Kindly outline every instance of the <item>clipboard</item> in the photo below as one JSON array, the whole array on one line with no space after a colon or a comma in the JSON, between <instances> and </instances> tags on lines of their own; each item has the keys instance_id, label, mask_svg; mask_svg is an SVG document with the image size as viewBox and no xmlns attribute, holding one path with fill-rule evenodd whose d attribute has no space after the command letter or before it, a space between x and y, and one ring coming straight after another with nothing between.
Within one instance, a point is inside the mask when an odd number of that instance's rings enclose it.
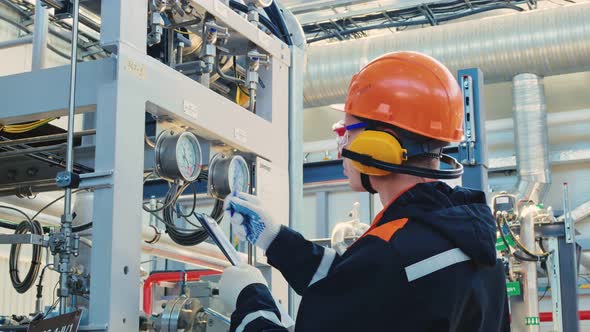
<instances>
[{"instance_id":1,"label":"clipboard","mask_svg":"<svg viewBox=\"0 0 590 332\"><path fill-rule=\"evenodd\" d=\"M242 262L239 255L219 226L216 220L205 214L195 213L197 217L203 228L207 231L210 236L232 265L236 266Z\"/></svg>"}]
</instances>

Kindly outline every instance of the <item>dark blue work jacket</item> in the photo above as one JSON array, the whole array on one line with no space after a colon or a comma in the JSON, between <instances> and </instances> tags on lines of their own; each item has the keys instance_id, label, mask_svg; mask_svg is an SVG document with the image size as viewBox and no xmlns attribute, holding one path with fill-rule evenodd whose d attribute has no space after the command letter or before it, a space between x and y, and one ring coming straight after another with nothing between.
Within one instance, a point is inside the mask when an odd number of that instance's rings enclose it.
<instances>
[{"instance_id":1,"label":"dark blue work jacket","mask_svg":"<svg viewBox=\"0 0 590 332\"><path fill-rule=\"evenodd\" d=\"M496 235L493 217L482 192L459 187L451 188L443 182L420 183L407 190L389 204L375 219L370 229L340 257L333 249L321 247L306 240L298 233L284 226L267 251L268 262L280 271L294 290L302 296L295 327L295 331L442 331L481 332L509 331L509 319L503 265L496 261L495 241ZM231 331L284 331L279 322L280 316L267 288L259 283L245 288L238 297L237 308L232 317Z\"/></svg>"}]
</instances>

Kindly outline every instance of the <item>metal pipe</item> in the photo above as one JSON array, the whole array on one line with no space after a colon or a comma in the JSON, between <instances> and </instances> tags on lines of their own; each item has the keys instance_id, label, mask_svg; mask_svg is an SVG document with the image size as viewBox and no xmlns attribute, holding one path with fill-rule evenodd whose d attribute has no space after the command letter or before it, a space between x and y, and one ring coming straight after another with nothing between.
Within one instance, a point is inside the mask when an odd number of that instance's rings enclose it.
<instances>
[{"instance_id":1,"label":"metal pipe","mask_svg":"<svg viewBox=\"0 0 590 332\"><path fill-rule=\"evenodd\" d=\"M176 64L182 64L183 60L183 53L182 55L184 48L184 42L178 42L176 49Z\"/></svg>"},{"instance_id":2,"label":"metal pipe","mask_svg":"<svg viewBox=\"0 0 590 332\"><path fill-rule=\"evenodd\" d=\"M71 48L71 65L69 89L69 102L68 121L67 140L66 163L66 173L73 173L74 153L73 147L74 139L75 104L76 88L77 61L78 41L79 6L79 0L74 0L73 5L72 39ZM64 203L64 214L67 215L71 214L71 188L66 188Z\"/></svg>"},{"instance_id":3,"label":"metal pipe","mask_svg":"<svg viewBox=\"0 0 590 332\"><path fill-rule=\"evenodd\" d=\"M249 90L249 111L253 113L254 113L255 109L256 97L256 90L257 89L251 88Z\"/></svg>"},{"instance_id":4,"label":"metal pipe","mask_svg":"<svg viewBox=\"0 0 590 332\"><path fill-rule=\"evenodd\" d=\"M171 29L170 28L167 32L166 41L166 46L167 60L170 67L174 67L175 61L174 52L175 48L174 47L174 35L175 31Z\"/></svg>"},{"instance_id":5,"label":"metal pipe","mask_svg":"<svg viewBox=\"0 0 590 332\"><path fill-rule=\"evenodd\" d=\"M454 73L460 69L477 67L481 69L487 83L509 81L518 72L532 72L542 76L548 76L590 70L590 3L586 2L552 9L538 10L492 17L481 20L473 20L405 31L392 34L308 47L307 55L308 61L304 82L304 95L305 107L321 106L344 102L351 77L368 62L381 55L398 50L410 50L422 52L432 56L447 66Z\"/></svg>"},{"instance_id":6,"label":"metal pipe","mask_svg":"<svg viewBox=\"0 0 590 332\"><path fill-rule=\"evenodd\" d=\"M0 155L0 159L4 159L11 158L17 156L25 155L34 153L54 151L59 151L63 150L68 147L65 143L63 144L59 144L55 145L24 149L12 151L5 152L1 152Z\"/></svg>"},{"instance_id":7,"label":"metal pipe","mask_svg":"<svg viewBox=\"0 0 590 332\"><path fill-rule=\"evenodd\" d=\"M11 40L0 42L0 49L5 49L19 46L28 44L32 42L33 41L33 37L32 35L28 35L26 36Z\"/></svg>"},{"instance_id":8,"label":"metal pipe","mask_svg":"<svg viewBox=\"0 0 590 332\"><path fill-rule=\"evenodd\" d=\"M243 85L247 85L246 84L245 80L239 79L238 77L234 77L227 75L223 72L223 70L220 65L220 60L221 56L219 53L216 58L215 68L216 72L222 79L227 80L231 82Z\"/></svg>"},{"instance_id":9,"label":"metal pipe","mask_svg":"<svg viewBox=\"0 0 590 332\"><path fill-rule=\"evenodd\" d=\"M49 10L43 6L42 0L36 0L35 5L35 9L33 41L32 56L31 70L34 71L42 69L46 67L46 55L49 24Z\"/></svg>"},{"instance_id":10,"label":"metal pipe","mask_svg":"<svg viewBox=\"0 0 590 332\"><path fill-rule=\"evenodd\" d=\"M56 190L55 178L50 179L36 180L30 181L18 182L0 185L0 196L2 197L2 201L11 196L18 197L35 197L38 193L43 192L50 192ZM59 209L63 211L63 207Z\"/></svg>"},{"instance_id":11,"label":"metal pipe","mask_svg":"<svg viewBox=\"0 0 590 332\"><path fill-rule=\"evenodd\" d=\"M154 228L146 225L142 226L142 241L141 246L142 252L148 254L190 264L196 265L219 271L221 271L225 268L232 265L216 245L204 242L192 247L185 247L177 244L166 234L161 231L157 241L150 244L145 241L152 241L157 235ZM247 259L246 254L239 253L243 261Z\"/></svg>"},{"instance_id":12,"label":"metal pipe","mask_svg":"<svg viewBox=\"0 0 590 332\"><path fill-rule=\"evenodd\" d=\"M541 203L551 183L549 160L547 118L543 79L535 74L526 73L517 75L513 78L513 109L518 181L515 189L518 200L532 201L536 203Z\"/></svg>"},{"instance_id":13,"label":"metal pipe","mask_svg":"<svg viewBox=\"0 0 590 332\"><path fill-rule=\"evenodd\" d=\"M513 317L513 323L518 325L525 323L525 319L539 317L538 287L537 278L537 263L530 261L521 261L523 278L522 280L523 288L524 312L525 317ZM520 239L527 248L536 248L534 224L535 216L535 210L532 205L527 212L526 210L521 219L520 230ZM524 325L524 331L529 332L539 332L539 325ZM517 322L518 318L521 320Z\"/></svg>"},{"instance_id":14,"label":"metal pipe","mask_svg":"<svg viewBox=\"0 0 590 332\"><path fill-rule=\"evenodd\" d=\"M19 139L15 139L0 141L0 147L12 146L20 144L26 144L35 143L48 142L60 140L67 139L67 133L62 133L58 134L46 135ZM88 129L90 130L85 130L74 133L74 137L77 138L85 136L96 135L96 129Z\"/></svg>"},{"instance_id":15,"label":"metal pipe","mask_svg":"<svg viewBox=\"0 0 590 332\"><path fill-rule=\"evenodd\" d=\"M73 147L74 139L75 106L76 86L77 60L78 43L79 0L73 0L73 10L71 54L70 56L71 64L69 91L69 102L68 123L67 140L66 163L66 174L70 176L73 172L74 156L74 151ZM62 226L60 231L65 237L65 246L59 255L60 289L59 293L60 301L60 314L65 314L68 307L67 300L69 296L68 287L68 282L70 266L72 223L73 218L71 213L72 203L72 187L66 187L64 201L64 214L62 218Z\"/></svg>"},{"instance_id":16,"label":"metal pipe","mask_svg":"<svg viewBox=\"0 0 590 332\"><path fill-rule=\"evenodd\" d=\"M250 243L248 243L247 250L247 262L248 264L253 266L254 264L254 248L252 244Z\"/></svg>"}]
</instances>

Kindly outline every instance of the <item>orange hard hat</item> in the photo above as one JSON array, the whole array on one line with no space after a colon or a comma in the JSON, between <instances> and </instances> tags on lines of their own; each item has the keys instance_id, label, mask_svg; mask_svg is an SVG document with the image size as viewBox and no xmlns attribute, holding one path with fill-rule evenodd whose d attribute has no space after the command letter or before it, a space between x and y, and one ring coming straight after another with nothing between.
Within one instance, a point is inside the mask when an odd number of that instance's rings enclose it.
<instances>
[{"instance_id":1,"label":"orange hard hat","mask_svg":"<svg viewBox=\"0 0 590 332\"><path fill-rule=\"evenodd\" d=\"M461 90L457 81L450 71L442 64L433 58L420 53L403 51L386 54L372 61L353 77L349 86L348 94L345 106L345 112L357 117L376 121L392 125L422 136L445 142L458 142L462 140L463 130L463 100Z\"/></svg>"}]
</instances>

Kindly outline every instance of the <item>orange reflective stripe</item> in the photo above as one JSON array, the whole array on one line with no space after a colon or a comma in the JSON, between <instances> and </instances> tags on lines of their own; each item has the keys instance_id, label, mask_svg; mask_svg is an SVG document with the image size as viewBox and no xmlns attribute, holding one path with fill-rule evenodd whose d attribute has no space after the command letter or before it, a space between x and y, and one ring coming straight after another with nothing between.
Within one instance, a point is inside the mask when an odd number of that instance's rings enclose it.
<instances>
[{"instance_id":1,"label":"orange reflective stripe","mask_svg":"<svg viewBox=\"0 0 590 332\"><path fill-rule=\"evenodd\" d=\"M375 236L380 238L388 242L399 229L403 228L408 221L408 218L399 219L392 221L388 222L377 227L376 227L365 234L367 236Z\"/></svg>"}]
</instances>

